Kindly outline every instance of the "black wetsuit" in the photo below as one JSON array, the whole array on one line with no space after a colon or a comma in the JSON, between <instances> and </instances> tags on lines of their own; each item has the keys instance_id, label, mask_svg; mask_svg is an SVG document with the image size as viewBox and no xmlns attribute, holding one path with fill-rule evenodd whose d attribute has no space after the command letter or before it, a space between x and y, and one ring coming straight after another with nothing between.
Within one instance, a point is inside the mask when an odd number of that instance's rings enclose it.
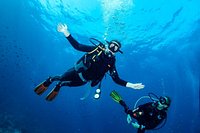
<instances>
[{"instance_id":1,"label":"black wetsuit","mask_svg":"<svg viewBox=\"0 0 200 133\"><path fill-rule=\"evenodd\" d=\"M148 130L156 128L159 124L163 122L164 118L165 120L167 116L166 110L158 110L156 106L155 107L155 103L151 102L141 105L136 109L134 110L130 110L124 101L121 100L120 103L124 108L126 113L129 114L130 114L131 117L137 120L139 125L141 126L142 125L146 127L144 129L138 128L138 129L137 133L144 133L146 129L147 130Z\"/></svg>"},{"instance_id":2,"label":"black wetsuit","mask_svg":"<svg viewBox=\"0 0 200 133\"><path fill-rule=\"evenodd\" d=\"M110 57L104 52L98 56L98 60L95 62L91 63L90 67L88 69L81 72L81 77L74 67L70 69L61 76L56 76L51 78L51 81L60 81L58 85L61 86L80 86L85 84L89 81L91 81L91 85L92 87L97 85L102 79L107 72L109 71L112 78L115 82L116 83L122 86L126 86L126 84L127 82L119 78L115 65L115 56ZM92 46L84 45L79 43L70 35L71 36L67 37L68 40L75 49L84 52L90 52L97 48L96 46Z\"/></svg>"}]
</instances>

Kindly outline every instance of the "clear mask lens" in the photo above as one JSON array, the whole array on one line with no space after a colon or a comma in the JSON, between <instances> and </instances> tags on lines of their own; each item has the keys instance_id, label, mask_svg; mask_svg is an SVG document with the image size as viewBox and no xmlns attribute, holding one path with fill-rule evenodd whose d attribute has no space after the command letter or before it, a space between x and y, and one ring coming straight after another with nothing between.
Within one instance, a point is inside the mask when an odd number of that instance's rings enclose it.
<instances>
[{"instance_id":1,"label":"clear mask lens","mask_svg":"<svg viewBox=\"0 0 200 133\"><path fill-rule=\"evenodd\" d=\"M112 48L116 45L112 43L111 43L109 47Z\"/></svg>"},{"instance_id":2,"label":"clear mask lens","mask_svg":"<svg viewBox=\"0 0 200 133\"><path fill-rule=\"evenodd\" d=\"M119 47L115 44L111 43L109 46L109 49L113 51L113 52L117 52L119 49Z\"/></svg>"}]
</instances>

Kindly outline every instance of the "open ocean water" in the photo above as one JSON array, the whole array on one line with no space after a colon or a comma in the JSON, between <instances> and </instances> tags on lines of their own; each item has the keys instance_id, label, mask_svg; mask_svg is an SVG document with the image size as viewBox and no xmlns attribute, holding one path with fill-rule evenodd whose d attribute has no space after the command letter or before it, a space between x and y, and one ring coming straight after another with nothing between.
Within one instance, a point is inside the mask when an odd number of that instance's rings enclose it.
<instances>
[{"instance_id":1,"label":"open ocean water","mask_svg":"<svg viewBox=\"0 0 200 133\"><path fill-rule=\"evenodd\" d=\"M150 0L152 1L144 0L1 0L0 3L0 105L0 133L111 133L136 133L136 130L126 122L126 115L121 106L114 102L109 95L112 90L117 90L132 109L138 98L152 92L158 95L167 95L171 97L172 103L169 109L167 122L164 127L158 130L146 131L148 133L200 133L200 116L199 112L200 108L199 96L200 58L200 0ZM92 45L89 41L90 36L96 38L102 41L116 39L122 43L122 51L125 53L116 55L117 60L116 65L121 78L134 83L141 82L146 86L143 90L134 90L116 85L108 74L102 83L102 91L101 98L97 100L93 98L95 88L91 90L88 97L84 100L80 100L90 88L88 84L84 86L71 88L69 87L63 87L57 98L53 102L48 102L44 99L48 92L41 96L36 95L34 92L35 87L49 76L58 75L62 74L74 65L74 64L84 53L78 51L73 48L62 34L57 32L57 25L60 23L66 23L72 35L80 42L84 44ZM141 104L146 101L142 101L138 104Z\"/></svg>"}]
</instances>

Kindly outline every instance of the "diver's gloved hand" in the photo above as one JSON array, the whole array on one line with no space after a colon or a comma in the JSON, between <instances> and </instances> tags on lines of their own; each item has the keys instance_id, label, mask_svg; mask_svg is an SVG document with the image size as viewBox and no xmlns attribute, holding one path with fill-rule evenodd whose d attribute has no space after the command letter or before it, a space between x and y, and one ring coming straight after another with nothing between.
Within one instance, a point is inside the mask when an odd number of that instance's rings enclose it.
<instances>
[{"instance_id":1,"label":"diver's gloved hand","mask_svg":"<svg viewBox=\"0 0 200 133\"><path fill-rule=\"evenodd\" d=\"M70 34L68 30L68 28L66 24L58 24L57 28L58 32L62 32L67 38Z\"/></svg>"},{"instance_id":2,"label":"diver's gloved hand","mask_svg":"<svg viewBox=\"0 0 200 133\"><path fill-rule=\"evenodd\" d=\"M132 121L132 119L129 113L127 116L127 121L129 125Z\"/></svg>"},{"instance_id":3,"label":"diver's gloved hand","mask_svg":"<svg viewBox=\"0 0 200 133\"><path fill-rule=\"evenodd\" d=\"M141 83L136 83L134 84L129 82L126 84L126 88L127 87L135 89L142 89L146 86Z\"/></svg>"},{"instance_id":4,"label":"diver's gloved hand","mask_svg":"<svg viewBox=\"0 0 200 133\"><path fill-rule=\"evenodd\" d=\"M142 125L140 125L136 122L132 122L132 119L129 113L127 116L127 121L129 125L131 123L133 127L139 129L137 128L143 129L146 127Z\"/></svg>"},{"instance_id":5,"label":"diver's gloved hand","mask_svg":"<svg viewBox=\"0 0 200 133\"><path fill-rule=\"evenodd\" d=\"M139 127L140 129L140 125L136 122L133 122L131 123L133 127L138 129Z\"/></svg>"}]
</instances>

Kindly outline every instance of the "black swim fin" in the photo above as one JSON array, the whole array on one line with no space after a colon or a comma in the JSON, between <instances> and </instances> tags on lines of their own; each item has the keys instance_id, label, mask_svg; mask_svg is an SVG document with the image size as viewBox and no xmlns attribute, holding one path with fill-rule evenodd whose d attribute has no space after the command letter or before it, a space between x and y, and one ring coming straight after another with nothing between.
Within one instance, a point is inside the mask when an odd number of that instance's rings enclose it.
<instances>
[{"instance_id":1,"label":"black swim fin","mask_svg":"<svg viewBox=\"0 0 200 133\"><path fill-rule=\"evenodd\" d=\"M58 93L61 87L60 85L56 85L56 87L47 95L46 100L49 101L50 101L54 100Z\"/></svg>"},{"instance_id":2,"label":"black swim fin","mask_svg":"<svg viewBox=\"0 0 200 133\"><path fill-rule=\"evenodd\" d=\"M52 78L48 78L48 79L39 84L34 90L36 94L41 95L45 92L51 83L52 83L50 79Z\"/></svg>"}]
</instances>

